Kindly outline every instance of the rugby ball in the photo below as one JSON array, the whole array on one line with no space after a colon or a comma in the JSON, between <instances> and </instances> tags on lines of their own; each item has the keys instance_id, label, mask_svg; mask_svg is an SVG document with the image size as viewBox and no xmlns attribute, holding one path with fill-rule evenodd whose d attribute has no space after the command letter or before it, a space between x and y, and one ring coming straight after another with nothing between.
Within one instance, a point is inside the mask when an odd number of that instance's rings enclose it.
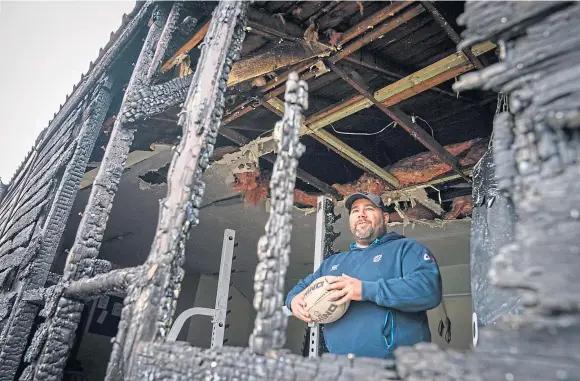
<instances>
[{"instance_id":1,"label":"rugby ball","mask_svg":"<svg viewBox=\"0 0 580 381\"><path fill-rule=\"evenodd\" d=\"M349 307L350 301L342 305L339 305L334 302L329 300L339 290L327 290L327 286L330 285L326 277L323 276L315 280L304 290L303 297L306 304L306 309L314 322L321 324L326 324L334 322L341 318Z\"/></svg>"}]
</instances>

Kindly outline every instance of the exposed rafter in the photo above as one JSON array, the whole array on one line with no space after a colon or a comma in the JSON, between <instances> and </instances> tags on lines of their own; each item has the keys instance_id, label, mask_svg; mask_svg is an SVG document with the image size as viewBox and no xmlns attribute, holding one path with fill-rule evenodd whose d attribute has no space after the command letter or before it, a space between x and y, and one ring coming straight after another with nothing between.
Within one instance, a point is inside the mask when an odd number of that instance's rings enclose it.
<instances>
[{"instance_id":1,"label":"exposed rafter","mask_svg":"<svg viewBox=\"0 0 580 381\"><path fill-rule=\"evenodd\" d=\"M378 108L409 133L423 145L438 156L441 160L447 164L466 181L470 182L469 178L463 174L455 157L449 153L446 149L422 128L415 123L409 116L396 106L387 107L380 102L373 96L372 92L362 78L355 72L350 72L334 64L329 62L330 69L337 74L345 81L369 100Z\"/></svg>"},{"instance_id":2,"label":"exposed rafter","mask_svg":"<svg viewBox=\"0 0 580 381\"><path fill-rule=\"evenodd\" d=\"M447 21L445 18L430 1L422 1L421 4L427 11L429 11L437 23L441 25L441 26L455 44L459 44L461 40L458 34ZM478 57L477 57L468 49L463 49L462 51L468 58L473 65L478 69L483 69L484 66Z\"/></svg>"},{"instance_id":3,"label":"exposed rafter","mask_svg":"<svg viewBox=\"0 0 580 381\"><path fill-rule=\"evenodd\" d=\"M387 33L393 30L399 26L412 19L425 11L423 7L419 6L415 6L403 12L399 15L393 17L375 29L349 44L329 59L331 62L335 63L358 50L364 46L380 38Z\"/></svg>"},{"instance_id":4,"label":"exposed rafter","mask_svg":"<svg viewBox=\"0 0 580 381\"><path fill-rule=\"evenodd\" d=\"M369 17L361 21L345 32L342 35L339 40L337 45L339 48L366 32L387 19L394 16L395 14L416 1L402 1L400 2L396 2L387 6L373 14Z\"/></svg>"},{"instance_id":5,"label":"exposed rafter","mask_svg":"<svg viewBox=\"0 0 580 381\"><path fill-rule=\"evenodd\" d=\"M391 106L433 87L472 69L472 65L463 52L457 52L399 80L375 92L374 97L386 106ZM308 127L306 133L311 133L327 126L332 123L345 118L371 106L372 102L361 95L357 95L308 117L305 122ZM472 47L472 52L477 56L495 48L495 44L488 41Z\"/></svg>"},{"instance_id":6,"label":"exposed rafter","mask_svg":"<svg viewBox=\"0 0 580 381\"><path fill-rule=\"evenodd\" d=\"M311 136L321 143L329 148L358 167L386 181L396 189L399 185L399 181L391 174L366 157L331 134L323 130L320 130L313 133ZM284 102L277 98L273 98L264 104L265 107L278 115L283 114L284 106ZM302 124L301 135L307 127Z\"/></svg>"},{"instance_id":7,"label":"exposed rafter","mask_svg":"<svg viewBox=\"0 0 580 381\"><path fill-rule=\"evenodd\" d=\"M372 101L361 95L357 95L310 116L304 122L300 135L309 135L360 168L371 173L398 188L398 183L390 174L333 135L320 130L330 124L354 114L373 105ZM373 97L387 107L394 105L405 99L431 88L473 68L472 64L462 52L457 52L402 79L375 92ZM494 44L489 41L472 47L474 55L480 55L494 48ZM260 144L264 153L274 152L274 140L267 141L262 138ZM282 101L275 96L261 103L263 105L267 104L275 109L281 107ZM254 141L244 145L243 150L249 150ZM239 113L248 113L242 109Z\"/></svg>"},{"instance_id":8,"label":"exposed rafter","mask_svg":"<svg viewBox=\"0 0 580 381\"><path fill-rule=\"evenodd\" d=\"M182 55L186 54L197 46L204 39L209 27L211 20L209 20L195 33L193 37L174 53L172 57L167 60L163 65L160 70L161 72L165 72L173 68L179 62Z\"/></svg>"}]
</instances>

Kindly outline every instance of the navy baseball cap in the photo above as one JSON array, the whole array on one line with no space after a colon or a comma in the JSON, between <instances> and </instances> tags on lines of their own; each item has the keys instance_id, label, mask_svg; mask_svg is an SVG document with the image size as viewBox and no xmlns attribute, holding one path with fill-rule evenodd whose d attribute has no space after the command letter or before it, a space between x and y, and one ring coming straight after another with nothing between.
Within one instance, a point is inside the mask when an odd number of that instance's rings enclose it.
<instances>
[{"instance_id":1,"label":"navy baseball cap","mask_svg":"<svg viewBox=\"0 0 580 381\"><path fill-rule=\"evenodd\" d=\"M381 198L377 195L372 193L362 192L358 192L350 195L345 201L345 206L349 213L351 209L353 203L357 200L362 199L366 199L370 201L378 207L384 212L391 213L393 208L385 206Z\"/></svg>"}]
</instances>

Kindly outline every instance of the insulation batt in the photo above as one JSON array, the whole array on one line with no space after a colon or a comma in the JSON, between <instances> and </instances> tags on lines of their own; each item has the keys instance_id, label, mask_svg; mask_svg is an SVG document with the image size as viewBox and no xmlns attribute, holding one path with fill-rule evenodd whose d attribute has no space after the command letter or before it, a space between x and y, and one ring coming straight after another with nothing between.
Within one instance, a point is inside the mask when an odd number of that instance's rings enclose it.
<instances>
[{"instance_id":1,"label":"insulation batt","mask_svg":"<svg viewBox=\"0 0 580 381\"><path fill-rule=\"evenodd\" d=\"M402 186L424 183L438 176L450 172L451 168L432 152L424 152L399 161L386 169L398 179ZM235 174L236 182L232 189L242 192L246 205L257 205L268 197L268 181L260 178L261 171L256 167L253 171ZM457 158L461 166L471 166L478 162L485 152L488 146L488 139L475 139L464 142L445 146L445 148ZM389 189L389 185L384 181L365 173L353 183L331 185L342 195L347 196L352 193L364 191L379 194L383 193ZM470 215L471 211L471 200L460 197L454 203L451 211L444 219L453 219ZM296 203L307 206L316 207L317 195L308 193L300 190L295 190L294 195ZM435 214L430 211L415 207L408 210L409 218L420 220L429 220L435 218ZM391 216L393 223L402 219L394 212Z\"/></svg>"}]
</instances>

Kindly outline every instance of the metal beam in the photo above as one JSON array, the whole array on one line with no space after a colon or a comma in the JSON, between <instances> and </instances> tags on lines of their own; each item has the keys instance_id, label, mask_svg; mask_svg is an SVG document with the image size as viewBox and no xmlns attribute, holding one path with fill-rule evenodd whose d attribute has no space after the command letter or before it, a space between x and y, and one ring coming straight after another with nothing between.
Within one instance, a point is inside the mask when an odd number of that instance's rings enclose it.
<instances>
[{"instance_id":1,"label":"metal beam","mask_svg":"<svg viewBox=\"0 0 580 381\"><path fill-rule=\"evenodd\" d=\"M363 78L359 76L356 72L349 72L330 62L329 67L345 81L369 100L378 108L409 133L423 145L438 156L444 162L448 165L466 181L471 182L469 178L463 174L459 165L455 157L422 128L413 122L409 116L396 106L388 107L381 103L373 96L372 92L364 82Z\"/></svg>"},{"instance_id":2,"label":"metal beam","mask_svg":"<svg viewBox=\"0 0 580 381\"><path fill-rule=\"evenodd\" d=\"M313 133L311 136L312 137L338 154L356 166L384 180L396 188L400 185L396 177L391 174L363 155L333 135L324 130L320 130ZM264 103L265 107L278 115L284 111L284 104L279 98L273 98ZM309 128L303 124L301 130L301 136L303 132Z\"/></svg>"},{"instance_id":3,"label":"metal beam","mask_svg":"<svg viewBox=\"0 0 580 381\"><path fill-rule=\"evenodd\" d=\"M445 31L451 39L455 44L459 44L461 40L458 34L451 26L440 12L436 8L430 1L422 1L421 4L427 11L429 11L435 20ZM462 52L466 55L469 60L476 68L481 70L485 67L480 60L468 49L463 49Z\"/></svg>"},{"instance_id":4,"label":"metal beam","mask_svg":"<svg viewBox=\"0 0 580 381\"><path fill-rule=\"evenodd\" d=\"M399 80L375 92L373 97L386 106L391 106L422 92L472 69L472 65L463 52L457 52ZM357 95L308 117L305 122L308 127L307 134L312 133L337 121L345 118L371 106L372 102L361 95ZM492 42L484 42L473 47L472 52L477 56L482 54L496 47Z\"/></svg>"},{"instance_id":5,"label":"metal beam","mask_svg":"<svg viewBox=\"0 0 580 381\"><path fill-rule=\"evenodd\" d=\"M355 55L345 57L344 60L378 73L384 74L384 76L394 81L398 80L409 74L410 70L406 70L400 67L387 62L374 54L367 52L364 48L357 51ZM444 95L455 100L459 99L467 102L474 103L474 100L465 97L452 91L448 91L440 88L437 85L427 90Z\"/></svg>"}]
</instances>

